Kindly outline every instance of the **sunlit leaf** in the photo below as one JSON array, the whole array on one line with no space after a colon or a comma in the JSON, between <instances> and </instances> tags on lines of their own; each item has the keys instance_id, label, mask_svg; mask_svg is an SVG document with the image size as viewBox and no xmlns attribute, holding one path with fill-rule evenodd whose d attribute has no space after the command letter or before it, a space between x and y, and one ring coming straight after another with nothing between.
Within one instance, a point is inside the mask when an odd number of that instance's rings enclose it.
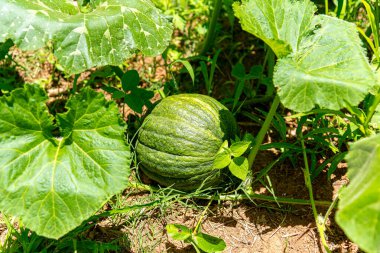
<instances>
[{"instance_id":1,"label":"sunlit leaf","mask_svg":"<svg viewBox=\"0 0 380 253\"><path fill-rule=\"evenodd\" d=\"M250 141L239 141L241 142L236 142L234 143L230 146L231 154L236 157L242 156L247 150L249 147L251 143Z\"/></svg>"},{"instance_id":2,"label":"sunlit leaf","mask_svg":"<svg viewBox=\"0 0 380 253\"><path fill-rule=\"evenodd\" d=\"M213 167L216 169L222 169L228 166L231 162L231 155L229 151L225 151L221 153L218 153L215 158L213 163Z\"/></svg>"},{"instance_id":3,"label":"sunlit leaf","mask_svg":"<svg viewBox=\"0 0 380 253\"><path fill-rule=\"evenodd\" d=\"M173 238L174 240L178 240L183 241L187 239L191 236L192 232L189 228L183 225L177 224L168 224L166 227L167 232L169 236Z\"/></svg>"},{"instance_id":4,"label":"sunlit leaf","mask_svg":"<svg viewBox=\"0 0 380 253\"><path fill-rule=\"evenodd\" d=\"M274 83L277 88L282 103L288 108L298 112L308 112L316 106L329 109L336 110L346 107L347 103L351 105L356 105L360 103L377 82L375 74L369 63L354 24L328 16L320 15L314 18L310 35L304 38L298 51L285 58L279 60L274 76Z\"/></svg>"},{"instance_id":5,"label":"sunlit leaf","mask_svg":"<svg viewBox=\"0 0 380 253\"><path fill-rule=\"evenodd\" d=\"M124 128L120 123L117 106L112 102L107 102L102 94L88 89L70 99L66 106L68 112L57 115L56 119L61 133L56 137L56 126L45 104L47 97L42 89L35 86L27 86L23 89L14 90L9 97L0 97L0 210L7 214L20 217L24 225L38 234L50 238L59 238L79 225L97 211L110 197L124 189L127 185L131 158L129 149L124 140Z\"/></svg>"},{"instance_id":6,"label":"sunlit leaf","mask_svg":"<svg viewBox=\"0 0 380 253\"><path fill-rule=\"evenodd\" d=\"M198 233L192 237L195 243L199 248L205 252L209 252L211 253L215 252L219 252L223 251L226 247L226 243L222 239L206 234L202 233Z\"/></svg>"},{"instance_id":7,"label":"sunlit leaf","mask_svg":"<svg viewBox=\"0 0 380 253\"><path fill-rule=\"evenodd\" d=\"M244 157L235 157L231 162L229 165L229 169L232 174L242 180L245 180L248 174L249 168L249 166L248 159Z\"/></svg>"},{"instance_id":8,"label":"sunlit leaf","mask_svg":"<svg viewBox=\"0 0 380 253\"><path fill-rule=\"evenodd\" d=\"M80 8L75 5L76 1L62 0L38 0L34 1L24 0L0 0L0 43L9 38L13 40L17 46L24 50L34 50L45 46L48 41L53 41L54 53L65 70L70 73L78 73L95 66L118 65L138 51L149 56L160 54L165 50L171 37L172 27L159 10L148 0L131 0L127 1L117 0L108 0L96 1L97 6L93 6L85 12L80 12Z\"/></svg>"},{"instance_id":9,"label":"sunlit leaf","mask_svg":"<svg viewBox=\"0 0 380 253\"><path fill-rule=\"evenodd\" d=\"M308 29L317 7L309 0L300 1L280 0L243 0L241 4L236 1L233 6L235 14L239 19L243 29L261 39L268 45L269 45L278 57L283 57L298 50L302 36Z\"/></svg>"},{"instance_id":10,"label":"sunlit leaf","mask_svg":"<svg viewBox=\"0 0 380 253\"><path fill-rule=\"evenodd\" d=\"M340 193L340 200L336 217L337 222L343 229L349 238L359 245L365 252L379 252L380 246L380 155L380 134L372 137L361 140L353 144L346 158L348 163L348 176L350 180L349 186Z\"/></svg>"}]
</instances>

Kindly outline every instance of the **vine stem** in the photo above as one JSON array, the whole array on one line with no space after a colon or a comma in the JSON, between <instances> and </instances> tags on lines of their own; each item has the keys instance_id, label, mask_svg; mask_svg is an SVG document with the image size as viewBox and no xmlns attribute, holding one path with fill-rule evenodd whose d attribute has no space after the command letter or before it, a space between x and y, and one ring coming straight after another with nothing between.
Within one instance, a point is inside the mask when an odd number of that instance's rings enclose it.
<instances>
[{"instance_id":1,"label":"vine stem","mask_svg":"<svg viewBox=\"0 0 380 253\"><path fill-rule=\"evenodd\" d=\"M73 95L76 93L77 89L77 83L80 76L80 74L75 74L73 83L73 87L71 93Z\"/></svg>"},{"instance_id":2,"label":"vine stem","mask_svg":"<svg viewBox=\"0 0 380 253\"><path fill-rule=\"evenodd\" d=\"M371 120L376 111L377 108L380 103L380 89L377 94L376 94L374 99L371 105L368 110L366 119L364 123L364 125L366 129L366 133L368 136L368 127Z\"/></svg>"},{"instance_id":3,"label":"vine stem","mask_svg":"<svg viewBox=\"0 0 380 253\"><path fill-rule=\"evenodd\" d=\"M275 114L280 103L280 98L276 95L274 99L268 114L257 136L256 137L254 145L249 154L248 159L249 164L249 168L252 168L252 166L259 150L262 143L269 128L273 118Z\"/></svg>"},{"instance_id":4,"label":"vine stem","mask_svg":"<svg viewBox=\"0 0 380 253\"><path fill-rule=\"evenodd\" d=\"M302 132L302 130L300 134L301 140L300 139L302 147L304 163L305 167L303 171L304 173L304 178L306 187L308 188L311 205L314 217L317 227L321 240L322 244L326 251L326 252L331 253L331 252L328 246L325 236L325 220L324 218L319 216L316 208L316 204L314 198L313 190L310 176L310 172L308 162L305 145L303 136ZM330 208L333 208L334 205L330 205Z\"/></svg>"},{"instance_id":5,"label":"vine stem","mask_svg":"<svg viewBox=\"0 0 380 253\"><path fill-rule=\"evenodd\" d=\"M221 201L251 200L258 200L285 204L304 205L310 205L312 201L308 200L300 199L286 198L276 197L258 194L245 194L247 193L239 194L226 194L210 195L199 193L186 193L178 191L168 188L167 190L173 193L180 195L188 196L188 198L192 198L208 200ZM134 182L129 182L128 187L136 189L143 191L156 192L160 190L160 189L154 187L140 183ZM331 207L331 201L321 201L314 201L315 205L326 207ZM166 191L165 189L161 189L162 190Z\"/></svg>"},{"instance_id":6,"label":"vine stem","mask_svg":"<svg viewBox=\"0 0 380 253\"><path fill-rule=\"evenodd\" d=\"M201 51L200 54L203 55L208 51L212 44L213 43L216 31L216 26L218 18L219 18L219 14L221 10L223 1L221 0L214 0L214 6L212 16L210 22L209 27L206 38Z\"/></svg>"},{"instance_id":7,"label":"vine stem","mask_svg":"<svg viewBox=\"0 0 380 253\"><path fill-rule=\"evenodd\" d=\"M200 217L201 218L199 218L193 233L194 234L198 233L200 230L201 223L206 214L208 209L212 202L212 199L211 199L206 207L203 211Z\"/></svg>"}]
</instances>

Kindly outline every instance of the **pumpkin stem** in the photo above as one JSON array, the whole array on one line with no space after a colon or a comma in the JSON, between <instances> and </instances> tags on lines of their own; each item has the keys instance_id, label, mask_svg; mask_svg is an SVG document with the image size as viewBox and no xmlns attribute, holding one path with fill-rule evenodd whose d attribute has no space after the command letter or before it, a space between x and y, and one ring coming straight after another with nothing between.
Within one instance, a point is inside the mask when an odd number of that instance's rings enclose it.
<instances>
[{"instance_id":1,"label":"pumpkin stem","mask_svg":"<svg viewBox=\"0 0 380 253\"><path fill-rule=\"evenodd\" d=\"M280 103L280 100L278 96L275 96L275 98L273 102L266 118L258 134L255 139L253 148L252 148L248 157L249 167L251 169L254 162L254 161L262 143L269 128L271 124L273 118L275 114Z\"/></svg>"}]
</instances>

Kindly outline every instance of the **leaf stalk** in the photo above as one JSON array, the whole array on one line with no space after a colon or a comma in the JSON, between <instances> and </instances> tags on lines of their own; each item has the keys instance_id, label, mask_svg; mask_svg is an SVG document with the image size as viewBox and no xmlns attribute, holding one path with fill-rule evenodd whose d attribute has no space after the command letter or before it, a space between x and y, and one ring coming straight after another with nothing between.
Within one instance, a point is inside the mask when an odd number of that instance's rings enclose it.
<instances>
[{"instance_id":1,"label":"leaf stalk","mask_svg":"<svg viewBox=\"0 0 380 253\"><path fill-rule=\"evenodd\" d=\"M311 180L310 173L306 151L306 149L303 135L301 130L300 135L300 139L303 151L303 156L305 168L303 169L304 175L305 184L309 192L309 196L312 209L314 217L320 237L321 241L322 244L327 253L331 253L326 240L325 233L326 228L325 225L325 219L319 215L318 214L316 207L316 205L313 194L313 190ZM331 209L333 205L330 205Z\"/></svg>"},{"instance_id":2,"label":"leaf stalk","mask_svg":"<svg viewBox=\"0 0 380 253\"><path fill-rule=\"evenodd\" d=\"M135 182L131 182L127 185L131 188L136 189L143 191L155 192L160 191L169 191L175 194L186 196L189 198L202 199L206 200L221 201L251 200L257 200L284 204L297 205L310 205L312 201L303 199L287 198L276 197L259 194L250 193L250 194L243 193L241 194L224 194L210 195L202 193L187 193L173 190L169 188L165 189L161 189L140 183ZM326 207L330 207L332 202L328 201L322 201L314 200L315 205Z\"/></svg>"},{"instance_id":3,"label":"leaf stalk","mask_svg":"<svg viewBox=\"0 0 380 253\"><path fill-rule=\"evenodd\" d=\"M215 37L216 32L216 28L218 17L219 19L219 14L221 10L223 2L222 0L214 0L214 6L212 16L210 22L209 27L204 44L200 53L202 55L204 55L209 49L211 47Z\"/></svg>"},{"instance_id":4,"label":"leaf stalk","mask_svg":"<svg viewBox=\"0 0 380 253\"><path fill-rule=\"evenodd\" d=\"M256 138L255 137L255 141L254 145L249 154L248 159L249 164L249 168L252 168L252 166L259 150L261 145L270 126L273 118L274 117L278 107L280 103L280 100L278 96L275 96L275 97L272 104L267 116Z\"/></svg>"}]
</instances>

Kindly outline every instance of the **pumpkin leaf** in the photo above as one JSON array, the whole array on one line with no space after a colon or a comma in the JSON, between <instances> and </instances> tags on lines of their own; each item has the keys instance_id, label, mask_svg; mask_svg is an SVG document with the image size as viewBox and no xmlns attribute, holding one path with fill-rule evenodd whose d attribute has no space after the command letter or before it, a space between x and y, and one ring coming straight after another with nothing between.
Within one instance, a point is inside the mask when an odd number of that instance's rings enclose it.
<instances>
[{"instance_id":1,"label":"pumpkin leaf","mask_svg":"<svg viewBox=\"0 0 380 253\"><path fill-rule=\"evenodd\" d=\"M360 246L360 248L367 252L377 252L380 248L380 157L380 134L369 138L362 139L352 145L346 159L348 163L348 176L350 180L349 185L340 192L340 199L338 209L336 216L337 223L342 227L348 237Z\"/></svg>"},{"instance_id":2,"label":"pumpkin leaf","mask_svg":"<svg viewBox=\"0 0 380 253\"><path fill-rule=\"evenodd\" d=\"M350 105L358 105L377 83L374 71L370 67L365 51L354 24L335 18L323 15L313 16L317 7L309 0L296 1L288 0L243 0L242 4L234 3L235 15L240 19L243 29L255 35L271 47L279 59L274 75L273 81L278 90L278 94L284 106L298 112L308 112L316 106L334 110L338 110Z\"/></svg>"},{"instance_id":3,"label":"pumpkin leaf","mask_svg":"<svg viewBox=\"0 0 380 253\"><path fill-rule=\"evenodd\" d=\"M142 113L143 109L144 104L145 105L149 107L151 104L150 99L154 97L154 92L141 88L135 88L130 91L130 93L125 95L124 98L124 102L133 110L138 113Z\"/></svg>"},{"instance_id":4,"label":"pumpkin leaf","mask_svg":"<svg viewBox=\"0 0 380 253\"><path fill-rule=\"evenodd\" d=\"M191 237L192 233L191 229L183 225L177 224L168 224L166 227L167 232L169 236L175 240L178 240L183 241Z\"/></svg>"},{"instance_id":5,"label":"pumpkin leaf","mask_svg":"<svg viewBox=\"0 0 380 253\"><path fill-rule=\"evenodd\" d=\"M355 24L324 15L319 15L314 18L311 26L310 35L303 38L301 45L298 51L285 58L279 60L274 75L274 83L278 90L278 94L283 104L288 108L298 112L306 112L311 110L316 106L334 110L338 110L347 106L347 103L351 105L358 105L377 83L375 74L369 63L357 32Z\"/></svg>"},{"instance_id":6,"label":"pumpkin leaf","mask_svg":"<svg viewBox=\"0 0 380 253\"><path fill-rule=\"evenodd\" d=\"M192 238L194 242L199 248L205 252L210 252L210 253L223 251L226 247L226 243L222 239L206 234L202 233L198 233L192 236Z\"/></svg>"},{"instance_id":7,"label":"pumpkin leaf","mask_svg":"<svg viewBox=\"0 0 380 253\"><path fill-rule=\"evenodd\" d=\"M245 66L241 63L240 62L238 63L237 64L233 66L233 68L231 72L232 76L239 80L244 80L244 79L246 76L245 70Z\"/></svg>"},{"instance_id":8,"label":"pumpkin leaf","mask_svg":"<svg viewBox=\"0 0 380 253\"><path fill-rule=\"evenodd\" d=\"M85 220L95 213L110 197L124 189L127 185L131 158L129 148L123 140L124 128L120 123L118 109L115 103L106 101L103 95L88 88L81 93L72 97L66 104L67 112L56 115L57 125L53 123L53 119L46 105L47 97L44 91L40 87L27 85L22 89L13 90L9 97L4 96L0 98L0 197L0 210L7 214L20 217L24 225L38 234L45 237L57 239L81 224ZM60 136L53 135L59 126Z\"/></svg>"},{"instance_id":9,"label":"pumpkin leaf","mask_svg":"<svg viewBox=\"0 0 380 253\"><path fill-rule=\"evenodd\" d=\"M222 153L228 150L229 149L228 144L228 140L225 140L220 147L217 153L220 154L218 153Z\"/></svg>"},{"instance_id":10,"label":"pumpkin leaf","mask_svg":"<svg viewBox=\"0 0 380 253\"><path fill-rule=\"evenodd\" d=\"M254 136L250 133L245 133L242 139L242 141L249 142L251 142L251 144L254 140Z\"/></svg>"},{"instance_id":11,"label":"pumpkin leaf","mask_svg":"<svg viewBox=\"0 0 380 253\"><path fill-rule=\"evenodd\" d=\"M241 142L236 142L231 145L230 147L231 153L234 157L238 157L243 155L247 150L250 147L251 143L250 141L239 141Z\"/></svg>"},{"instance_id":12,"label":"pumpkin leaf","mask_svg":"<svg viewBox=\"0 0 380 253\"><path fill-rule=\"evenodd\" d=\"M10 48L14 45L12 41L13 40L8 39L8 40L4 41L6 42L0 43L0 60L2 60L6 58L6 57L9 53Z\"/></svg>"},{"instance_id":13,"label":"pumpkin leaf","mask_svg":"<svg viewBox=\"0 0 380 253\"><path fill-rule=\"evenodd\" d=\"M122 77L122 87L125 92L129 91L136 88L139 85L140 79L138 72L135 70L130 70L126 72L125 72Z\"/></svg>"},{"instance_id":14,"label":"pumpkin leaf","mask_svg":"<svg viewBox=\"0 0 380 253\"><path fill-rule=\"evenodd\" d=\"M229 165L229 169L232 174L242 180L245 180L248 174L249 166L248 159L244 157L235 157L231 162Z\"/></svg>"},{"instance_id":15,"label":"pumpkin leaf","mask_svg":"<svg viewBox=\"0 0 380 253\"><path fill-rule=\"evenodd\" d=\"M231 155L229 151L230 150L227 150L221 153L218 153L215 158L213 164L213 168L218 169L222 169L228 166L231 162Z\"/></svg>"},{"instance_id":16,"label":"pumpkin leaf","mask_svg":"<svg viewBox=\"0 0 380 253\"><path fill-rule=\"evenodd\" d=\"M124 1L118 0L96 1L89 6L75 6L76 2L67 0L41 0L37 1L21 0L0 0L0 13L7 13L7 15L0 15L0 42L4 42L9 38L13 40L17 46L24 50L34 50L44 47L48 41L52 41L55 54L61 66L70 74L80 73L94 66L118 65L138 51L148 56L152 56L162 53L168 45L172 32L172 26L158 9L148 0L136 0Z\"/></svg>"},{"instance_id":17,"label":"pumpkin leaf","mask_svg":"<svg viewBox=\"0 0 380 253\"><path fill-rule=\"evenodd\" d=\"M293 52L297 51L303 35L308 29L314 14L316 11L316 6L309 0L300 1L280 0L243 0L241 4L237 2L234 3L233 7L236 17L239 19L243 29L259 38L269 45L275 54L279 57L283 57Z\"/></svg>"},{"instance_id":18,"label":"pumpkin leaf","mask_svg":"<svg viewBox=\"0 0 380 253\"><path fill-rule=\"evenodd\" d=\"M222 169L226 167L230 164L231 160L231 152L228 146L228 140L225 140L222 144L217 153L213 163L213 168L218 169Z\"/></svg>"}]
</instances>

